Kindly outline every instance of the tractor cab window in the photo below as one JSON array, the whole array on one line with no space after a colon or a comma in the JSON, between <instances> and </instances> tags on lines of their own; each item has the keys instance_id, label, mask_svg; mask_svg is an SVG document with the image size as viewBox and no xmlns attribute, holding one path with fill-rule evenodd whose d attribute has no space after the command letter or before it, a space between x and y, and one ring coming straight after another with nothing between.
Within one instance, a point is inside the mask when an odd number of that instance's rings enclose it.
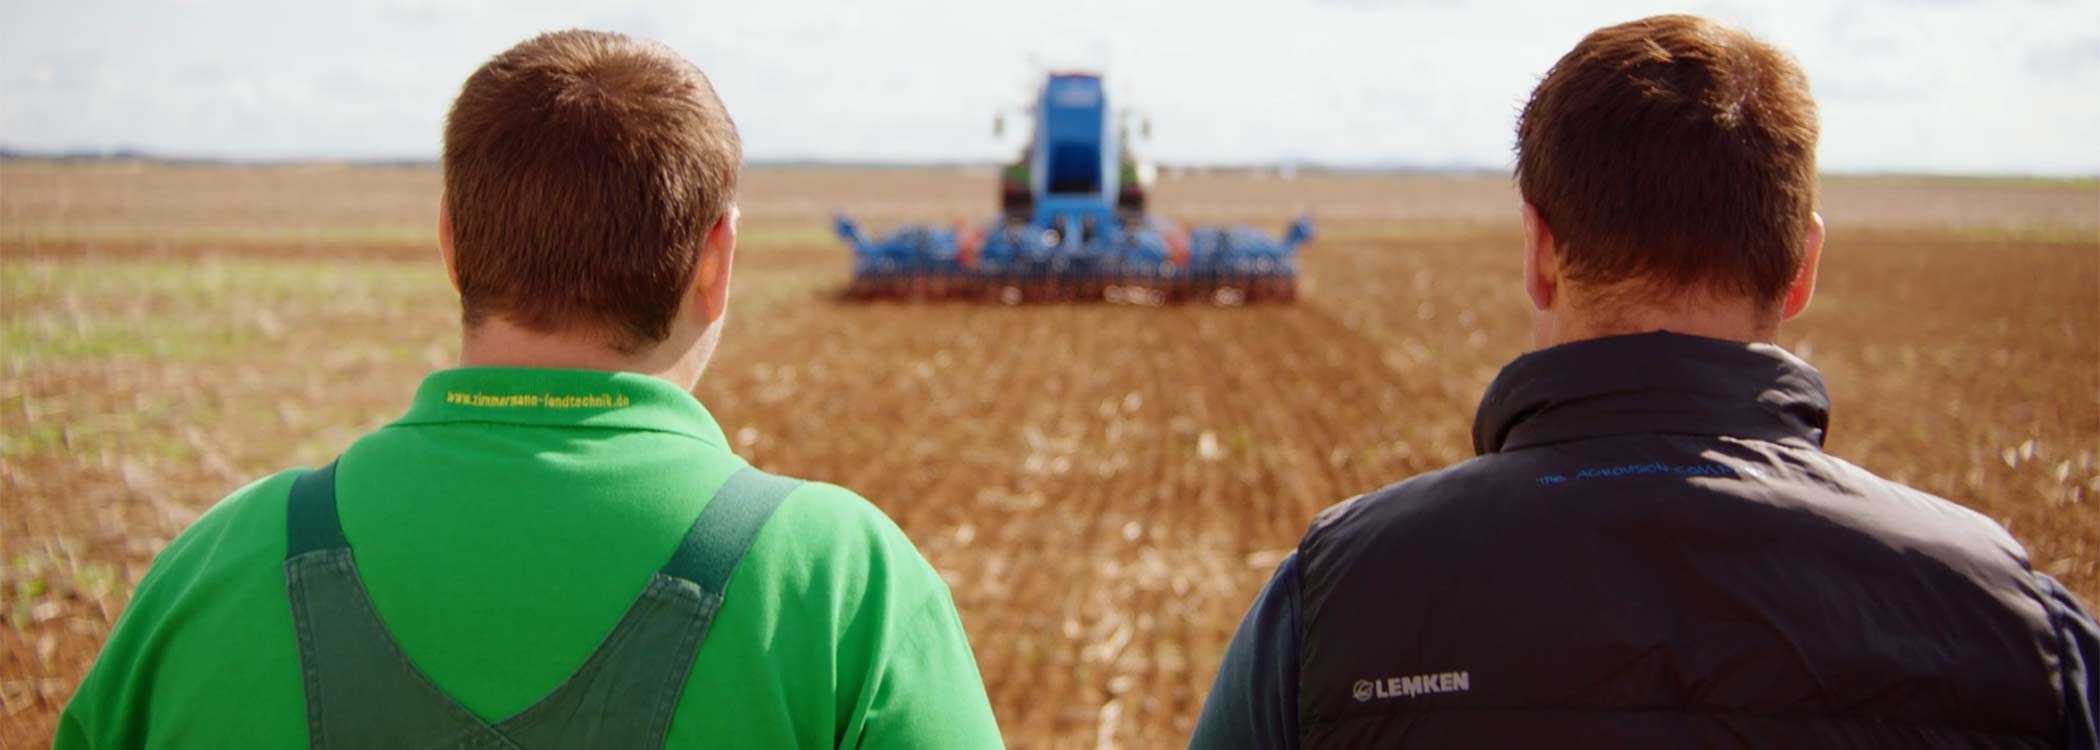
<instances>
[{"instance_id":1,"label":"tractor cab window","mask_svg":"<svg viewBox=\"0 0 2100 750\"><path fill-rule=\"evenodd\" d=\"M1083 144L1061 144L1052 144L1048 157L1047 190L1054 194L1088 194L1100 192L1102 188L1101 161L1098 150Z\"/></svg>"}]
</instances>

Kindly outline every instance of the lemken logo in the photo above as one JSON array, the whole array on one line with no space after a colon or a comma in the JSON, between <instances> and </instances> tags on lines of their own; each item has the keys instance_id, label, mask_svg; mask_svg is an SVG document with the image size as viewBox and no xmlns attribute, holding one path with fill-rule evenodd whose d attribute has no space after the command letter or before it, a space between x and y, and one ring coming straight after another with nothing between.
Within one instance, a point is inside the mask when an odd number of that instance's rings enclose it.
<instances>
[{"instance_id":1,"label":"lemken logo","mask_svg":"<svg viewBox=\"0 0 2100 750\"><path fill-rule=\"evenodd\" d=\"M1100 95L1096 88L1088 82L1075 81L1061 81L1051 93L1051 100L1056 106L1075 108L1087 108L1100 106Z\"/></svg>"},{"instance_id":2,"label":"lemken logo","mask_svg":"<svg viewBox=\"0 0 2100 750\"><path fill-rule=\"evenodd\" d=\"M1353 686L1353 697L1360 702L1368 702L1374 699L1407 698L1440 693L1465 692L1470 691L1470 674L1467 670L1402 677L1391 677L1378 680L1365 679L1356 681Z\"/></svg>"}]
</instances>

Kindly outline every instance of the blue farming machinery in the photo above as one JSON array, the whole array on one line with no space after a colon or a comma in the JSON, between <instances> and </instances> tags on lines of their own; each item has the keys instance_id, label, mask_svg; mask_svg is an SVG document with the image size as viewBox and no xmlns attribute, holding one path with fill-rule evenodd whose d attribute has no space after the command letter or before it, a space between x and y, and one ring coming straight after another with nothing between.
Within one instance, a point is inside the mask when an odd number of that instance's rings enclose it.
<instances>
[{"instance_id":1,"label":"blue farming machinery","mask_svg":"<svg viewBox=\"0 0 2100 750\"><path fill-rule=\"evenodd\" d=\"M838 235L852 245L855 266L848 296L857 299L973 299L1017 303L1025 301L1111 301L1140 303L1293 301L1296 294L1297 248L1312 237L1311 222L1301 217L1280 240L1248 227L1182 227L1146 213L1150 170L1141 168L1123 143L1127 134L1110 108L1100 75L1052 74L1042 87L1033 110L1034 132L1023 158L1002 172L1000 216L981 226L906 226L872 239L842 213L835 222Z\"/></svg>"}]
</instances>

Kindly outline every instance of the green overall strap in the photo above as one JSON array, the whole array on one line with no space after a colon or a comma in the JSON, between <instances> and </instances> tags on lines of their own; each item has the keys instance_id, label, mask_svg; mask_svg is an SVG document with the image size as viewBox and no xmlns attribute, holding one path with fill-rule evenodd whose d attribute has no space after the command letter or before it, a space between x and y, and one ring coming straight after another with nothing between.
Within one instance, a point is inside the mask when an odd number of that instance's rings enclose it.
<instances>
[{"instance_id":1,"label":"green overall strap","mask_svg":"<svg viewBox=\"0 0 2100 750\"><path fill-rule=\"evenodd\" d=\"M287 560L315 550L347 548L348 544L339 525L334 488L335 461L321 468L304 473L294 480L287 509Z\"/></svg>"},{"instance_id":2,"label":"green overall strap","mask_svg":"<svg viewBox=\"0 0 2100 750\"><path fill-rule=\"evenodd\" d=\"M674 556L661 570L666 574L692 582L707 591L724 594L731 576L760 529L790 492L801 484L800 480L777 476L747 466L734 474L716 494L690 529Z\"/></svg>"},{"instance_id":3,"label":"green overall strap","mask_svg":"<svg viewBox=\"0 0 2100 750\"><path fill-rule=\"evenodd\" d=\"M295 480L287 513L287 577L305 682L312 748L410 747L509 750L528 748L662 748L694 657L721 605L731 575L772 512L801 483L745 467L732 476L703 509L672 558L650 581L615 627L581 667L551 693L515 716L496 722L484 721L443 693L403 654L385 629L359 580L336 514L332 466Z\"/></svg>"}]
</instances>

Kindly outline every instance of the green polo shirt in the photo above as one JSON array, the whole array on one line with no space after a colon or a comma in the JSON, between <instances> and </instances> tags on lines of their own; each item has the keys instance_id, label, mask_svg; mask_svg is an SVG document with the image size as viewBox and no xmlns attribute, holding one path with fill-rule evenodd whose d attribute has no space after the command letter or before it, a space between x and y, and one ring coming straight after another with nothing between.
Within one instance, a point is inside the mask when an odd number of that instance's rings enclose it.
<instances>
[{"instance_id":1,"label":"green polo shirt","mask_svg":"<svg viewBox=\"0 0 2100 750\"><path fill-rule=\"evenodd\" d=\"M438 687L485 720L506 719L550 692L584 662L675 548L710 496L745 462L730 451L718 425L692 396L666 381L636 374L543 369L466 368L438 372L426 379L405 417L354 442L338 462L339 515L360 575L384 623L406 654ZM792 493L762 530L727 587L725 603L700 647L670 729L669 748L989 748L1001 745L986 694L947 587L894 523L866 501L841 487L809 482ZM307 746L304 694L283 572L287 493L296 472L284 472L240 489L201 517L159 555L61 719L57 748L290 748Z\"/></svg>"}]
</instances>

